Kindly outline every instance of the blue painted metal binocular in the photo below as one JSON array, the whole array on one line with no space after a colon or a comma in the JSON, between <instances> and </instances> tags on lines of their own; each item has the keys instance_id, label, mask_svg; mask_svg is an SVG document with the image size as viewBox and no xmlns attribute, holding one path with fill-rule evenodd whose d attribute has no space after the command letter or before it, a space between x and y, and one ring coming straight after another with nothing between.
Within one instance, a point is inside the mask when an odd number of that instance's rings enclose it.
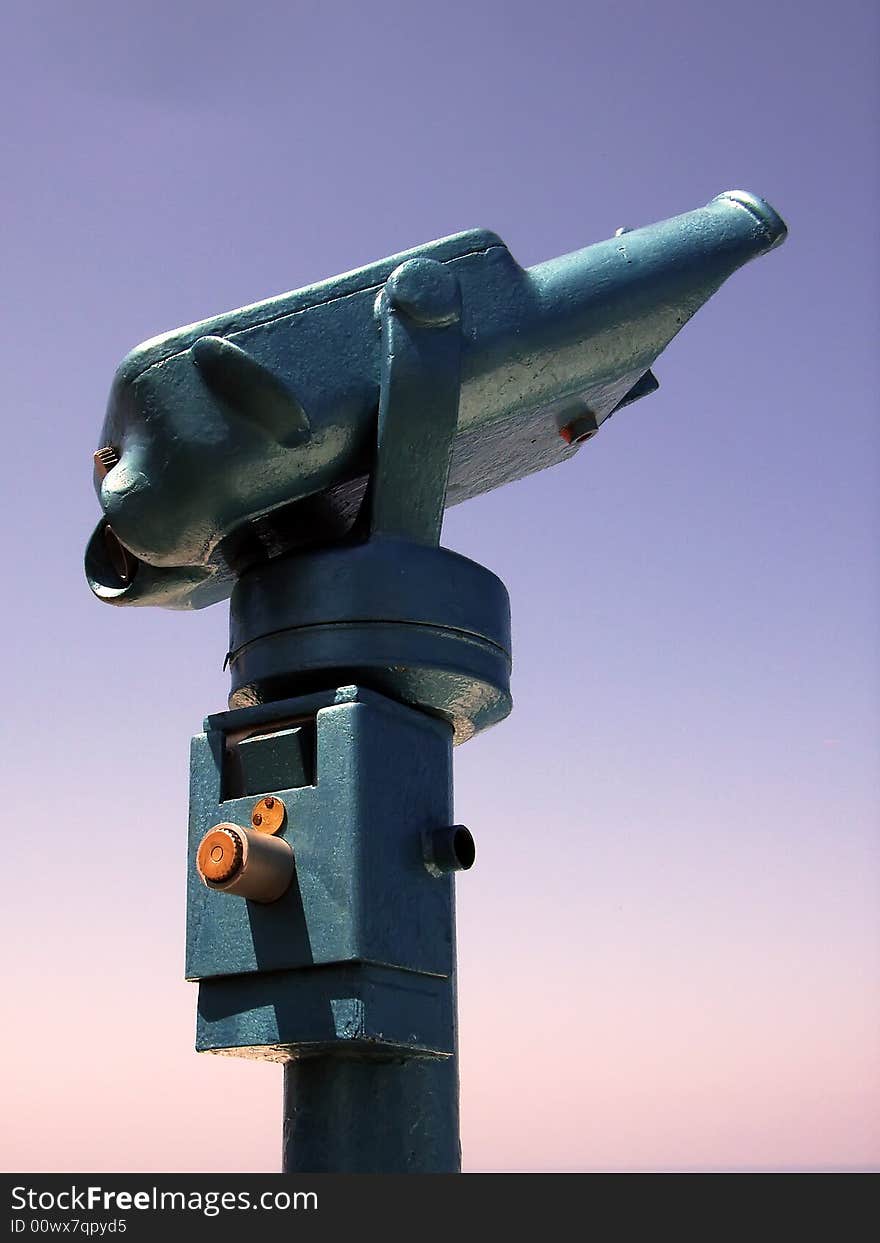
<instances>
[{"instance_id":1,"label":"blue painted metal binocular","mask_svg":"<svg viewBox=\"0 0 880 1243\"><path fill-rule=\"evenodd\" d=\"M443 472L441 508L570 458L614 411L657 388L650 367L679 329L737 268L783 241L787 228L769 204L750 194L734 190L717 196L707 206L524 270L494 233L476 230L439 240L356 271L155 337L130 353L117 371L95 461L95 482L104 516L89 544L85 566L92 591L106 602L197 609L228 596L236 579L250 566L282 555L358 540L376 477L376 423L380 413L383 360L382 306L391 295L399 312L413 311L409 322L435 328L434 341L455 338L454 357L444 369L445 382L456 384L454 422L447 457L431 458L432 419L423 416L404 439L410 475Z\"/></svg>"}]
</instances>

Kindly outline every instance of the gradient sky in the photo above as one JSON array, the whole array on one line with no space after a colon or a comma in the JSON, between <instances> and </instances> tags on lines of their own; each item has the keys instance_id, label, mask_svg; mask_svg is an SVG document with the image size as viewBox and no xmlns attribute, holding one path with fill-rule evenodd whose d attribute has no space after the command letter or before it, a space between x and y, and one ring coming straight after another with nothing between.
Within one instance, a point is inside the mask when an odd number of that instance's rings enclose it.
<instances>
[{"instance_id":1,"label":"gradient sky","mask_svg":"<svg viewBox=\"0 0 880 1243\"><path fill-rule=\"evenodd\" d=\"M877 8L866 0L728 3L458 3L47 3L6 3L0 27L4 404L4 876L0 1169L43 1171L277 1170L280 1150L280 1069L193 1054L195 987L182 981L188 739L225 700L226 606L191 615L105 608L90 596L81 572L82 548L98 515L90 467L115 363L141 339L468 227L494 228L526 265L700 205L726 188L766 195L790 224L788 244L735 275L659 360L660 392L615 418L572 462L450 511L443 541L504 577L513 603L515 714L457 752L456 816L477 838L478 865L458 882L463 1153L466 1170L876 1169L880 1161L878 502Z\"/></svg>"}]
</instances>

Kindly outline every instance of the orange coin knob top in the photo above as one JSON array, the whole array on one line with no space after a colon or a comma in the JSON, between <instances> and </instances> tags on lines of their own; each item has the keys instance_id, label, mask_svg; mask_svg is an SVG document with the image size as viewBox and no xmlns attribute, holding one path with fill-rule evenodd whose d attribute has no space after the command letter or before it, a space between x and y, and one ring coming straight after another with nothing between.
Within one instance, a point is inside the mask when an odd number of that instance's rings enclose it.
<instances>
[{"instance_id":1,"label":"orange coin knob top","mask_svg":"<svg viewBox=\"0 0 880 1243\"><path fill-rule=\"evenodd\" d=\"M230 828L214 828L205 835L198 846L197 857L198 866L206 881L216 884L222 884L232 879L241 868L243 856L243 845L240 837Z\"/></svg>"},{"instance_id":2,"label":"orange coin knob top","mask_svg":"<svg viewBox=\"0 0 880 1243\"><path fill-rule=\"evenodd\" d=\"M254 806L251 818L251 824L254 829L262 833L275 834L280 830L285 820L286 810L284 802L277 796L268 795L261 798Z\"/></svg>"}]
</instances>

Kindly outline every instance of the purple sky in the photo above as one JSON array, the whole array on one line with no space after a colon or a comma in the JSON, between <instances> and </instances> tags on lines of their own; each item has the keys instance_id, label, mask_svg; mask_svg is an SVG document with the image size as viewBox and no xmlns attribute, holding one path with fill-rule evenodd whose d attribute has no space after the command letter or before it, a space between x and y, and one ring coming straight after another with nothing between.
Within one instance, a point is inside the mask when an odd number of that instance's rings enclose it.
<instances>
[{"instance_id":1,"label":"purple sky","mask_svg":"<svg viewBox=\"0 0 880 1243\"><path fill-rule=\"evenodd\" d=\"M502 575L513 601L515 714L457 753L456 812L477 838L478 866L458 882L464 1162L468 1170L693 1169L875 1169L880 1161L878 729L877 21L874 3L483 3L59 3L8 3L0 37L5 486L4 557L5 960L0 1167L9 1170L277 1170L281 1087L279 1069L193 1054L195 989L182 978L188 738L225 700L226 606L191 615L101 607L82 579L82 549L98 514L89 465L115 364L138 340L468 227L494 228L526 265L702 204L736 186L766 195L790 224L789 242L734 277L659 360L660 392L617 417L575 460L449 512L443 541Z\"/></svg>"}]
</instances>

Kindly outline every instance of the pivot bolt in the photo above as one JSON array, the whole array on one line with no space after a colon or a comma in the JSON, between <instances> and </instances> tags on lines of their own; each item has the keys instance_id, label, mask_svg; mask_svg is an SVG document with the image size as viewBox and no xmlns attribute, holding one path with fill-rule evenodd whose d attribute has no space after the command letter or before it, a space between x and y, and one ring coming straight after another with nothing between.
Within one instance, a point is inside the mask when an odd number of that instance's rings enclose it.
<instances>
[{"instance_id":1,"label":"pivot bolt","mask_svg":"<svg viewBox=\"0 0 880 1243\"><path fill-rule=\"evenodd\" d=\"M401 264L390 275L385 286L385 295L394 309L420 324L437 327L444 327L458 322L461 315L461 304L458 280L443 263L424 257L416 257Z\"/></svg>"},{"instance_id":2,"label":"pivot bolt","mask_svg":"<svg viewBox=\"0 0 880 1243\"><path fill-rule=\"evenodd\" d=\"M568 445L578 445L593 437L598 430L598 423L595 415L590 412L586 412L572 420L566 425L561 428L559 434Z\"/></svg>"}]
</instances>

